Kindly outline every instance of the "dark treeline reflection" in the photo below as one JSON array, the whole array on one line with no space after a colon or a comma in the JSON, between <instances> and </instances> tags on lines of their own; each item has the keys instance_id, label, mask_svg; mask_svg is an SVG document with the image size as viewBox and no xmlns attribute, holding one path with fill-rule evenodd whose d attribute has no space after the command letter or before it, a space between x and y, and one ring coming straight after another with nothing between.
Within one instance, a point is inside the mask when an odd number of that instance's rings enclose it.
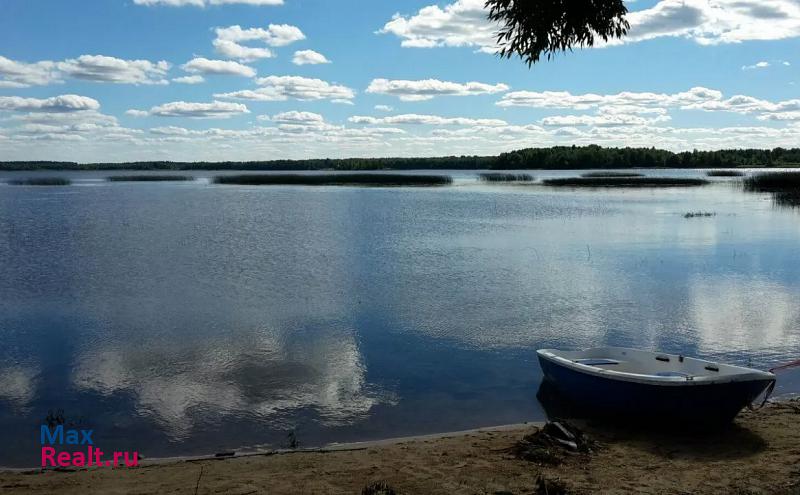
<instances>
[{"instance_id":1,"label":"dark treeline reflection","mask_svg":"<svg viewBox=\"0 0 800 495\"><path fill-rule=\"evenodd\" d=\"M595 145L583 146L564 146L522 149L494 156L462 156L403 158L398 157L327 159L201 162L150 161L107 163L85 163L50 161L12 161L0 162L0 170L222 170L226 169L245 170L362 170L461 169L466 170L489 169L574 169L651 168L655 167L678 168L782 167L800 165L800 148L750 149L708 151L674 152L653 148L606 148Z\"/></svg>"}]
</instances>

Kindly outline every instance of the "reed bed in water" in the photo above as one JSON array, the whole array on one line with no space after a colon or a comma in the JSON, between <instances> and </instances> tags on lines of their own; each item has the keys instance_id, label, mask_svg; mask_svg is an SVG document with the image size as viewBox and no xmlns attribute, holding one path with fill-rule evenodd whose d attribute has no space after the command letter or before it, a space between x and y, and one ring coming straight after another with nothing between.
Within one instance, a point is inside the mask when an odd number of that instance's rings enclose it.
<instances>
[{"instance_id":1,"label":"reed bed in water","mask_svg":"<svg viewBox=\"0 0 800 495\"><path fill-rule=\"evenodd\" d=\"M218 176L213 179L216 184L239 185L299 185L322 186L343 186L354 185L384 187L417 186L421 187L442 186L452 184L451 176L437 175L372 174L259 174Z\"/></svg>"},{"instance_id":2,"label":"reed bed in water","mask_svg":"<svg viewBox=\"0 0 800 495\"><path fill-rule=\"evenodd\" d=\"M107 181L114 182L155 182L178 181L190 181L194 180L194 177L181 175L121 175L119 176L110 176L106 178Z\"/></svg>"},{"instance_id":3,"label":"reed bed in water","mask_svg":"<svg viewBox=\"0 0 800 495\"><path fill-rule=\"evenodd\" d=\"M754 192L767 192L772 193L775 204L779 206L796 208L800 206L800 172L771 172L769 173L762 173L749 177L743 181L745 191Z\"/></svg>"},{"instance_id":4,"label":"reed bed in water","mask_svg":"<svg viewBox=\"0 0 800 495\"><path fill-rule=\"evenodd\" d=\"M67 186L72 183L69 179L57 177L41 177L39 178L35 178L13 179L8 181L8 184L12 185L35 186Z\"/></svg>"},{"instance_id":5,"label":"reed bed in water","mask_svg":"<svg viewBox=\"0 0 800 495\"><path fill-rule=\"evenodd\" d=\"M746 176L744 172L733 170L712 170L706 172L706 175L710 177L741 177Z\"/></svg>"},{"instance_id":6,"label":"reed bed in water","mask_svg":"<svg viewBox=\"0 0 800 495\"><path fill-rule=\"evenodd\" d=\"M754 175L744 180L744 186L745 190L755 192L776 192L787 193L789 192L800 193L800 172L771 172L767 173L762 173Z\"/></svg>"},{"instance_id":7,"label":"reed bed in water","mask_svg":"<svg viewBox=\"0 0 800 495\"><path fill-rule=\"evenodd\" d=\"M702 186L708 184L708 180L689 178L655 177L576 177L574 178L567 178L549 179L542 181L546 186L563 187L613 187L636 188L673 187L685 187Z\"/></svg>"},{"instance_id":8,"label":"reed bed in water","mask_svg":"<svg viewBox=\"0 0 800 495\"><path fill-rule=\"evenodd\" d=\"M628 172L601 171L600 171L596 172L591 172L580 175L585 178L625 178L640 177L644 177L644 174Z\"/></svg>"},{"instance_id":9,"label":"reed bed in water","mask_svg":"<svg viewBox=\"0 0 800 495\"><path fill-rule=\"evenodd\" d=\"M520 174L498 173L480 173L479 177L481 181L494 182L530 182L534 180L533 176L529 174Z\"/></svg>"},{"instance_id":10,"label":"reed bed in water","mask_svg":"<svg viewBox=\"0 0 800 495\"><path fill-rule=\"evenodd\" d=\"M776 205L784 207L800 208L800 191L796 191L792 192L787 192L773 193L773 199Z\"/></svg>"}]
</instances>

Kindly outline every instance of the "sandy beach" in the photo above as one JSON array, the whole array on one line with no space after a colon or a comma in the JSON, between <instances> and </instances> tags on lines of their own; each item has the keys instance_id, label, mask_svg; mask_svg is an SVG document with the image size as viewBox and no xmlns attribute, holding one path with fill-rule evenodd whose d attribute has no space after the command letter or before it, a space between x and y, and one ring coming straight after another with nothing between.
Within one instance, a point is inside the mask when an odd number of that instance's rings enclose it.
<instances>
[{"instance_id":1,"label":"sandy beach","mask_svg":"<svg viewBox=\"0 0 800 495\"><path fill-rule=\"evenodd\" d=\"M774 403L759 411L744 411L730 428L719 432L660 433L586 424L578 424L597 445L591 453L563 453L561 465L544 465L516 458L512 448L527 434L537 431L538 425L516 425L465 432L337 446L312 452L269 453L229 459L165 461L129 469L106 469L71 472L0 472L0 491L5 494L82 494L227 493L232 494L359 493L368 485L381 480L398 493L514 493L546 493L540 488L546 479L550 493L745 494L800 494L800 400Z\"/></svg>"}]
</instances>

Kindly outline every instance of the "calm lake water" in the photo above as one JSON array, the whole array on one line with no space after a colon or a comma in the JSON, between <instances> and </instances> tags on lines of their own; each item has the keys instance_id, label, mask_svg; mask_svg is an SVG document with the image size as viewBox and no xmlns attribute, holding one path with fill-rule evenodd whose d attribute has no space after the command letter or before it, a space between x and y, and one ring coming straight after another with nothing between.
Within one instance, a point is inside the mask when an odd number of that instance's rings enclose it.
<instances>
[{"instance_id":1,"label":"calm lake water","mask_svg":"<svg viewBox=\"0 0 800 495\"><path fill-rule=\"evenodd\" d=\"M108 172L48 173L74 179L70 187L0 187L0 466L39 465L39 426L50 410L63 410L68 421L93 428L95 443L104 450L136 450L148 457L210 453L248 446L284 445L289 431L295 431L301 446L454 430L545 418L536 396L541 377L534 349L621 345L681 353L766 368L800 357L800 210L775 206L769 195L743 193L725 178L703 188L616 190L553 189L540 186L480 185L472 172L451 172L456 184L443 188L271 187L220 186L208 182L213 172L190 172L200 179L189 183L106 183ZM800 373L781 374L777 393L800 393ZM661 171L649 175L703 176L703 171ZM576 172L534 172L538 177L575 176ZM715 212L717 216L685 219L688 211ZM37 174L0 173L0 181Z\"/></svg>"}]
</instances>

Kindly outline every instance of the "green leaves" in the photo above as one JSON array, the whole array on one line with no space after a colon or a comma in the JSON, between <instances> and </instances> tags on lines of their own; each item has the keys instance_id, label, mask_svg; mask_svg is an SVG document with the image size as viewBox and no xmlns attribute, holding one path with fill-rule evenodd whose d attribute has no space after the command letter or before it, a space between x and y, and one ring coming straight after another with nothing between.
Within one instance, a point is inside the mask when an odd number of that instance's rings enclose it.
<instances>
[{"instance_id":1,"label":"green leaves","mask_svg":"<svg viewBox=\"0 0 800 495\"><path fill-rule=\"evenodd\" d=\"M544 54L548 60L558 52L570 51L575 47L593 46L597 37L605 41L625 36L630 26L625 17L627 9L622 0L487 0L485 5L489 12L489 19L503 25L497 36L501 57L510 58L516 54L530 66L539 61Z\"/></svg>"}]
</instances>

